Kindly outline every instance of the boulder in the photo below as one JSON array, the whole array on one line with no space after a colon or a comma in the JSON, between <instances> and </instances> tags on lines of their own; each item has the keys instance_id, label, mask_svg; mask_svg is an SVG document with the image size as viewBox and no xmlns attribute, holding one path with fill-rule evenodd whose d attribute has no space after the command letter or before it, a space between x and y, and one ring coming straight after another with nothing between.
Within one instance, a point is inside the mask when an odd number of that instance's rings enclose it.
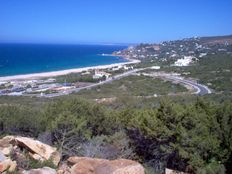
<instances>
[{"instance_id":1,"label":"boulder","mask_svg":"<svg viewBox=\"0 0 232 174\"><path fill-rule=\"evenodd\" d=\"M16 161L11 161L11 164L8 170L10 172L14 172L16 169L17 165Z\"/></svg>"},{"instance_id":2,"label":"boulder","mask_svg":"<svg viewBox=\"0 0 232 174\"><path fill-rule=\"evenodd\" d=\"M11 172L15 171L17 165L16 162L9 159L7 159L1 162L0 163L0 173L5 172L3 171L7 171Z\"/></svg>"},{"instance_id":3,"label":"boulder","mask_svg":"<svg viewBox=\"0 0 232 174\"><path fill-rule=\"evenodd\" d=\"M41 142L30 138L24 137L16 137L15 140L16 144L20 147L24 148L31 152L32 154L36 154L37 155L32 155L30 156L35 157L36 160L41 159L47 160L52 159L53 163L57 166L60 161L61 156L60 155L56 149L46 144L42 143ZM43 158L40 158L41 157Z\"/></svg>"},{"instance_id":4,"label":"boulder","mask_svg":"<svg viewBox=\"0 0 232 174\"><path fill-rule=\"evenodd\" d=\"M55 172L57 171L53 169L48 167L44 167L42 168L36 169L32 169L27 171L23 171L22 174L58 174Z\"/></svg>"},{"instance_id":5,"label":"boulder","mask_svg":"<svg viewBox=\"0 0 232 174\"><path fill-rule=\"evenodd\" d=\"M9 147L12 143L12 141L13 141L15 137L13 136L5 136L4 138L0 139L0 147L1 149Z\"/></svg>"},{"instance_id":6,"label":"boulder","mask_svg":"<svg viewBox=\"0 0 232 174\"><path fill-rule=\"evenodd\" d=\"M70 165L74 165L71 168L71 174L143 174L146 172L145 171L142 165L137 162L130 160L121 159L117 160L109 160L92 158L84 157L71 157L67 160Z\"/></svg>"},{"instance_id":7,"label":"boulder","mask_svg":"<svg viewBox=\"0 0 232 174\"><path fill-rule=\"evenodd\" d=\"M57 174L71 174L70 167L66 164L68 163L64 163L60 165L57 171Z\"/></svg>"},{"instance_id":8,"label":"boulder","mask_svg":"<svg viewBox=\"0 0 232 174\"><path fill-rule=\"evenodd\" d=\"M13 150L13 146L11 145L8 146L10 147L1 148L0 150L5 156L9 156L10 154Z\"/></svg>"},{"instance_id":9,"label":"boulder","mask_svg":"<svg viewBox=\"0 0 232 174\"><path fill-rule=\"evenodd\" d=\"M12 153L13 147L12 142L14 139L14 137L12 136L7 136L1 139L0 140L0 150L2 153L3 154L6 156L10 155L11 151Z\"/></svg>"}]
</instances>

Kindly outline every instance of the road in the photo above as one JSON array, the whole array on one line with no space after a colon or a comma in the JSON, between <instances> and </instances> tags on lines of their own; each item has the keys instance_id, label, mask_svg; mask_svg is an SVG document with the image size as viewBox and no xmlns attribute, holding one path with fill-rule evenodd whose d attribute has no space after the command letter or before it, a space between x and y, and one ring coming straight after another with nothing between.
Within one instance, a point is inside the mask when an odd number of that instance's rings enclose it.
<instances>
[{"instance_id":1,"label":"road","mask_svg":"<svg viewBox=\"0 0 232 174\"><path fill-rule=\"evenodd\" d=\"M51 97L56 97L64 95L67 95L72 93L79 92L81 90L94 88L101 85L105 84L110 83L115 80L118 80L125 77L137 72L144 70L144 68L139 68L141 69L136 69L130 70L121 74L113 76L114 77L109 78L104 81L97 83L87 86L73 89L71 89L61 93L47 94L41 97L53 98ZM40 97L40 96L41 95L37 96Z\"/></svg>"},{"instance_id":2,"label":"road","mask_svg":"<svg viewBox=\"0 0 232 174\"><path fill-rule=\"evenodd\" d=\"M201 95L211 94L213 92L206 86L193 81L185 79L181 77L168 74L166 74L160 77L165 78L168 80L175 81L176 81L176 82L184 84L190 86L196 90L197 91L192 93L194 94Z\"/></svg>"},{"instance_id":3,"label":"road","mask_svg":"<svg viewBox=\"0 0 232 174\"><path fill-rule=\"evenodd\" d=\"M94 88L98 86L113 82L114 80L118 80L125 77L138 72L149 69L151 68L149 67L145 68L141 68L128 71L118 75L112 76L114 77L109 78L104 81L98 83L92 84L88 86L77 88L71 89L57 93L47 94L42 95L38 94L30 95L24 95L27 96L46 97L46 98L59 97L57 96L67 95L73 93L78 92L81 90ZM184 77L176 76L171 74L163 73L157 73L155 76L157 77L164 78L168 80L178 82L178 83L187 85L195 89L196 91L191 94L201 95L210 94L213 92L206 86L193 81L182 78ZM147 74L147 75L152 76L152 75Z\"/></svg>"},{"instance_id":4,"label":"road","mask_svg":"<svg viewBox=\"0 0 232 174\"><path fill-rule=\"evenodd\" d=\"M95 87L109 83L110 83L115 80L118 80L127 76L131 75L131 74L139 72L143 70L150 69L148 68L139 68L141 69L136 69L128 71L118 75L116 75L113 77L101 82L84 87L77 88L65 91L65 92L53 94L47 94L43 97L55 97L63 95L67 95L71 93L79 92L81 90L95 88ZM182 77L163 73L165 74L163 74L157 77L161 77L171 81L179 82L178 83L187 85L195 89L196 91L191 94L202 95L210 94L213 92L206 86L193 81L185 79Z\"/></svg>"}]
</instances>

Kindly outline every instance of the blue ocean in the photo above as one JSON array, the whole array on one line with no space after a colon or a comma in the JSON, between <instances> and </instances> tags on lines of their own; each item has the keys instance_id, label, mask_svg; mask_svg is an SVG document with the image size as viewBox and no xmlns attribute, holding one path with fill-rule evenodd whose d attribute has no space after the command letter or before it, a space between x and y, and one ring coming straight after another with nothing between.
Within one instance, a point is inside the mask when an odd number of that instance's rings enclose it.
<instances>
[{"instance_id":1,"label":"blue ocean","mask_svg":"<svg viewBox=\"0 0 232 174\"><path fill-rule=\"evenodd\" d=\"M128 61L120 57L108 56L102 56L102 54L110 54L115 51L121 50L126 48L126 46L104 45L57 45L35 44L0 44L0 76L5 76L25 74L35 73L46 72L69 69L74 68L78 68L91 66L111 64L115 63L123 62Z\"/></svg>"}]
</instances>

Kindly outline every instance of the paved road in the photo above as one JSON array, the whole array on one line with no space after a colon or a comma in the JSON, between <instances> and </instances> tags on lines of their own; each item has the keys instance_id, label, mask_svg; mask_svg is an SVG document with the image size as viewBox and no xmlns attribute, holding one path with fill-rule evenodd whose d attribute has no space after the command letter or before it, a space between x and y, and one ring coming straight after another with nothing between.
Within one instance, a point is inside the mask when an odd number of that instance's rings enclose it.
<instances>
[{"instance_id":1,"label":"paved road","mask_svg":"<svg viewBox=\"0 0 232 174\"><path fill-rule=\"evenodd\" d=\"M144 70L144 68L139 68L141 69L136 69L128 71L118 75L113 76L115 77L109 78L107 80L97 83L87 86L73 89L69 90L66 91L62 93L48 94L47 94L41 97L45 97L49 98L65 95L69 95L67 94L78 92L81 90L85 89L89 89L105 84L110 83L115 80L118 80L125 77L137 72Z\"/></svg>"},{"instance_id":2,"label":"paved road","mask_svg":"<svg viewBox=\"0 0 232 174\"><path fill-rule=\"evenodd\" d=\"M137 72L151 68L150 67L148 68L143 68L131 70L115 76L99 83L94 84L84 87L77 88L73 89L58 93L52 94L47 94L42 96L38 95L36 96L39 97L48 97L48 98L61 96L63 95L67 95L71 93L79 92L81 90L85 89L89 89L105 84L110 83L115 80L118 80L125 77ZM192 87L197 91L192 94L203 95L212 93L210 89L208 87L201 84L199 84L193 81L184 79L180 77L171 75L169 74L165 74L161 76L159 76L165 78L172 81L176 81L180 83L188 85Z\"/></svg>"},{"instance_id":3,"label":"paved road","mask_svg":"<svg viewBox=\"0 0 232 174\"><path fill-rule=\"evenodd\" d=\"M163 77L170 80L176 81L180 83L188 85L194 88L195 90L196 88L196 92L193 93L199 95L211 94L213 92L206 86L193 81L184 79L180 77L168 75L164 75L166 76L161 76Z\"/></svg>"}]
</instances>

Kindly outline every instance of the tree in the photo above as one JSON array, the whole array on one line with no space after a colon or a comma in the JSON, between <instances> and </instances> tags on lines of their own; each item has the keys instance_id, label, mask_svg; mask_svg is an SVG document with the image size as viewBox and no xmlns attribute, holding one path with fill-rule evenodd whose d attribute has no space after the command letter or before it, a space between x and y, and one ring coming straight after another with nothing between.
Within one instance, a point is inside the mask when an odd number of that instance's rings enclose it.
<instances>
[{"instance_id":1,"label":"tree","mask_svg":"<svg viewBox=\"0 0 232 174\"><path fill-rule=\"evenodd\" d=\"M59 149L60 153L65 157L67 156L74 155L77 153L81 142L85 141L91 137L91 133L88 129L87 126L87 122L85 118L86 117L76 116L72 114L72 113L68 111L63 111L65 112L60 113L54 121L52 121L51 126L51 130L54 137L54 140Z\"/></svg>"}]
</instances>

